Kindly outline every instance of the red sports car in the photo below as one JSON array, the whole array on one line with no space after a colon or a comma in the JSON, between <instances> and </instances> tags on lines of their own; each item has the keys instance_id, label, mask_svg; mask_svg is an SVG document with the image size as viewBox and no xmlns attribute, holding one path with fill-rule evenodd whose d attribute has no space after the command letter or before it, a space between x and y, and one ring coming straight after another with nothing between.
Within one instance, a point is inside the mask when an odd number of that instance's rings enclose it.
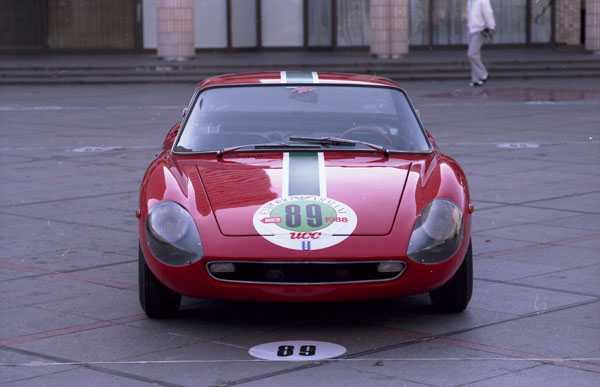
<instances>
[{"instance_id":1,"label":"red sports car","mask_svg":"<svg viewBox=\"0 0 600 387\"><path fill-rule=\"evenodd\" d=\"M167 317L178 309L182 295L200 298L290 302L317 302L405 296L428 292L435 308L454 313L465 309L471 297L473 276L470 231L472 210L466 178L457 162L439 152L430 134L424 130L405 92L395 82L381 77L347 74L285 71L217 76L202 81L184 113L184 118L169 131L157 158L149 166L141 183L139 216L139 288L141 305L149 317Z\"/></svg>"}]
</instances>

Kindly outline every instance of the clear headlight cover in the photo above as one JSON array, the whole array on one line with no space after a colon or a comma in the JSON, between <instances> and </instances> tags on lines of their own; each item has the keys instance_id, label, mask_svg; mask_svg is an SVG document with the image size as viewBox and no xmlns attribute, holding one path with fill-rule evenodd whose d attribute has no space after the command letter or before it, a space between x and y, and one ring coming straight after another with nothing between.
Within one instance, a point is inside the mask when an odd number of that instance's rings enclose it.
<instances>
[{"instance_id":1,"label":"clear headlight cover","mask_svg":"<svg viewBox=\"0 0 600 387\"><path fill-rule=\"evenodd\" d=\"M461 209L453 202L447 199L436 199L425 206L419 215L415 223L407 251L407 256L416 262L425 263L437 263L442 262L450 258L456 253L460 246L463 238L464 230L464 223Z\"/></svg>"},{"instance_id":2,"label":"clear headlight cover","mask_svg":"<svg viewBox=\"0 0 600 387\"><path fill-rule=\"evenodd\" d=\"M168 201L162 201L150 209L146 221L146 236L150 250L155 257L165 264L176 266L188 265L197 261L203 257L203 249L199 234L194 221L189 213L182 207L174 202Z\"/></svg>"}]
</instances>

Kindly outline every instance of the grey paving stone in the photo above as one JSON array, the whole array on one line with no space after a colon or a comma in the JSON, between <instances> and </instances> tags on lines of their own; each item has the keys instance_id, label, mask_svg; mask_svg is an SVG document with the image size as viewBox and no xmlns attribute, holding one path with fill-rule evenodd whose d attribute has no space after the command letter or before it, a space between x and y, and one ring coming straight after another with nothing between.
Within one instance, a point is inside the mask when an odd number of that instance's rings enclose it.
<instances>
[{"instance_id":1,"label":"grey paving stone","mask_svg":"<svg viewBox=\"0 0 600 387\"><path fill-rule=\"evenodd\" d=\"M512 220L506 220L493 216L485 216L485 214L477 213L477 215L472 217L472 229L478 230L478 232L511 226L516 223Z\"/></svg>"},{"instance_id":2,"label":"grey paving stone","mask_svg":"<svg viewBox=\"0 0 600 387\"><path fill-rule=\"evenodd\" d=\"M517 315L525 315L538 312L541 312L558 307L571 305L582 302L594 300L595 297L570 294L557 291L551 291L540 289L531 288L503 283L494 283L489 286L481 287L474 294L470 303L470 307L486 310L507 313L511 313Z\"/></svg>"},{"instance_id":3,"label":"grey paving stone","mask_svg":"<svg viewBox=\"0 0 600 387\"><path fill-rule=\"evenodd\" d=\"M600 365L600 350L596 351L594 351L580 355L580 361L591 364Z\"/></svg>"},{"instance_id":4,"label":"grey paving stone","mask_svg":"<svg viewBox=\"0 0 600 387\"><path fill-rule=\"evenodd\" d=\"M261 386L270 387L283 385L297 387L306 387L320 385L366 386L364 385L390 386L417 387L433 386L432 384L415 381L404 375L390 375L390 368L401 368L401 365L374 361L363 361L343 362L330 364L279 376L272 377L264 380L259 380L247 383L245 385L257 387Z\"/></svg>"},{"instance_id":5,"label":"grey paving stone","mask_svg":"<svg viewBox=\"0 0 600 387\"><path fill-rule=\"evenodd\" d=\"M525 385L533 387L545 387L549 386L558 387L572 387L574 384L582 386L597 386L600 382L600 375L590 372L549 365L542 365L515 372L508 372L503 375L472 383L467 385L472 387L495 386L512 386Z\"/></svg>"},{"instance_id":6,"label":"grey paving stone","mask_svg":"<svg viewBox=\"0 0 600 387\"><path fill-rule=\"evenodd\" d=\"M579 214L568 217L552 220L545 221L541 223L547 225L559 226L563 226L573 228L578 228L596 230L600 232L600 215L592 214Z\"/></svg>"},{"instance_id":7,"label":"grey paving stone","mask_svg":"<svg viewBox=\"0 0 600 387\"><path fill-rule=\"evenodd\" d=\"M578 195L576 198L570 197L545 200L536 202L535 205L541 207L548 208L563 209L573 211L580 211L584 213L598 213L600 200L600 193L594 192L591 193ZM533 206L533 203L529 204Z\"/></svg>"},{"instance_id":8,"label":"grey paving stone","mask_svg":"<svg viewBox=\"0 0 600 387\"><path fill-rule=\"evenodd\" d=\"M131 250L131 255L119 254L122 261L102 267L86 269L87 270L79 270L73 274L76 274L109 281L116 281L125 284L129 284L135 287L138 285L138 268L137 245ZM132 291L137 294L137 290L133 289Z\"/></svg>"},{"instance_id":9,"label":"grey paving stone","mask_svg":"<svg viewBox=\"0 0 600 387\"><path fill-rule=\"evenodd\" d=\"M482 175L490 175L490 177L511 180L517 183L527 183L544 182L550 179L544 175L545 171L550 171L555 167L560 165L561 163L549 160L537 160L529 158L505 158L500 160L494 160L487 164L472 165L469 169L471 174Z\"/></svg>"},{"instance_id":10,"label":"grey paving stone","mask_svg":"<svg viewBox=\"0 0 600 387\"><path fill-rule=\"evenodd\" d=\"M92 318L75 315L59 311L51 310L21 304L19 305L3 309L0 319L2 327L1 334L3 339L10 339L22 336L57 330L74 326L93 323L98 321Z\"/></svg>"},{"instance_id":11,"label":"grey paving stone","mask_svg":"<svg viewBox=\"0 0 600 387\"><path fill-rule=\"evenodd\" d=\"M559 244L564 240L575 238L588 236L597 234L596 230L588 230L576 229L559 226L538 225L533 226L529 225L519 225L507 227L499 229L478 232L478 235L486 236L491 238L492 236L508 239L534 243L555 243Z\"/></svg>"},{"instance_id":12,"label":"grey paving stone","mask_svg":"<svg viewBox=\"0 0 600 387\"><path fill-rule=\"evenodd\" d=\"M531 366L535 363L528 361L502 361L500 356L488 353L435 342L426 342L379 353L375 356L368 356L374 360L381 359L385 366L375 367L377 371L386 375L403 379L413 380L430 385L441 386L456 386L461 385L482 379L504 374L509 370L514 372ZM368 362L350 363L344 362L343 365L366 372L373 365ZM384 360L386 359L398 359L404 361Z\"/></svg>"},{"instance_id":13,"label":"grey paving stone","mask_svg":"<svg viewBox=\"0 0 600 387\"><path fill-rule=\"evenodd\" d=\"M7 309L17 307L21 304L19 304L14 302L6 299L5 298L1 298L0 301L0 309Z\"/></svg>"},{"instance_id":14,"label":"grey paving stone","mask_svg":"<svg viewBox=\"0 0 600 387\"><path fill-rule=\"evenodd\" d=\"M43 367L53 371L51 374L44 375L31 378L26 378L9 383L8 386L28 386L37 385L63 387L67 381L78 386L87 386L91 387L100 386L115 387L127 385L128 386L145 386L152 384L152 380L140 377L141 381L134 378L123 375L112 374L106 371L103 372L95 369L78 369L61 371L62 367Z\"/></svg>"},{"instance_id":15,"label":"grey paving stone","mask_svg":"<svg viewBox=\"0 0 600 387\"><path fill-rule=\"evenodd\" d=\"M106 293L115 289L120 290L124 290L119 288L120 284L114 285L110 283L104 284L93 278L88 279L74 273L70 276L51 275L46 274L17 279L2 283L6 289L2 295L8 299L23 305L31 306L71 299L75 299L84 295L89 295L99 297L111 295L115 297L114 293L110 294ZM125 289L123 294L119 294L118 298L135 292L130 289ZM109 298L105 302L115 302L120 299ZM138 313L139 309L134 313L126 313L125 316Z\"/></svg>"},{"instance_id":16,"label":"grey paving stone","mask_svg":"<svg viewBox=\"0 0 600 387\"><path fill-rule=\"evenodd\" d=\"M138 303L138 295L136 290L102 287L102 289L87 287L88 291L85 293L77 294L72 297L60 300L36 304L36 307L53 312L65 313L71 316L81 316L99 320L116 319L124 316L138 314L143 312Z\"/></svg>"},{"instance_id":17,"label":"grey paving stone","mask_svg":"<svg viewBox=\"0 0 600 387\"><path fill-rule=\"evenodd\" d=\"M45 251L41 251L34 253L25 253L18 259L17 266L11 269L0 269L0 278L5 275L9 278L16 278L35 275L38 268L42 273L48 270L60 272L66 272L77 271L93 267L105 265L115 265L137 259L137 242L131 241L131 248L127 251L117 252L107 246L101 250L91 250L79 247L64 247L58 250Z\"/></svg>"},{"instance_id":18,"label":"grey paving stone","mask_svg":"<svg viewBox=\"0 0 600 387\"><path fill-rule=\"evenodd\" d=\"M555 210L535 208L515 205L509 205L496 208L482 209L474 213L473 218L473 228L479 232L513 225L526 224L531 224L532 226L537 223L549 220L563 219L574 216L573 214ZM560 221L556 221L558 225L562 225Z\"/></svg>"},{"instance_id":19,"label":"grey paving stone","mask_svg":"<svg viewBox=\"0 0 600 387\"><path fill-rule=\"evenodd\" d=\"M487 258L477 260L477 264L474 268L474 276L479 279L502 281L514 280L542 274L553 273L565 269L561 266L541 263L530 263L519 261L513 261L500 258Z\"/></svg>"},{"instance_id":20,"label":"grey paving stone","mask_svg":"<svg viewBox=\"0 0 600 387\"><path fill-rule=\"evenodd\" d=\"M4 250L0 252L0 257L5 259L16 256L33 255L53 251L73 251L77 249L114 252L127 251L132 248L137 248L137 230L133 230L80 224L72 222L54 221L47 219L40 219L8 215L3 215L4 222L3 227L11 236L11 251ZM101 232L102 238L90 237L92 235L97 235Z\"/></svg>"},{"instance_id":21,"label":"grey paving stone","mask_svg":"<svg viewBox=\"0 0 600 387\"><path fill-rule=\"evenodd\" d=\"M32 274L25 272L12 270L4 268L0 268L0 282L3 281L19 278L30 276ZM1 301L5 301L7 300L3 300Z\"/></svg>"},{"instance_id":22,"label":"grey paving stone","mask_svg":"<svg viewBox=\"0 0 600 387\"><path fill-rule=\"evenodd\" d=\"M138 206L134 205L127 211L106 208L100 209L95 209L87 212L76 214L63 215L58 218L62 221L69 222L80 225L86 225L94 227L100 226L125 232L133 232L137 233L138 229L138 221L135 215L135 210Z\"/></svg>"},{"instance_id":23,"label":"grey paving stone","mask_svg":"<svg viewBox=\"0 0 600 387\"><path fill-rule=\"evenodd\" d=\"M597 318L600 314L600 300L597 302L579 306L576 308L553 312L553 318L557 321L563 321L566 323L575 324L590 328L600 329L600 319ZM582 354L585 356L589 356L589 354ZM600 340L600 337L596 338Z\"/></svg>"},{"instance_id":24,"label":"grey paving stone","mask_svg":"<svg viewBox=\"0 0 600 387\"><path fill-rule=\"evenodd\" d=\"M530 277L516 280L514 282L557 289L562 289L600 296L600 281L596 281L600 276L600 264L596 264L581 268L571 269L566 269L558 272Z\"/></svg>"},{"instance_id":25,"label":"grey paving stone","mask_svg":"<svg viewBox=\"0 0 600 387\"><path fill-rule=\"evenodd\" d=\"M530 246L534 243L530 241L522 241L503 238L491 233L486 233L473 230L472 233L472 245L474 257L476 260L480 255L487 256L491 255L496 256L503 254L509 254L511 250L518 249Z\"/></svg>"},{"instance_id":26,"label":"grey paving stone","mask_svg":"<svg viewBox=\"0 0 600 387\"><path fill-rule=\"evenodd\" d=\"M571 244L567 246L561 246L547 245L539 246L540 248L528 251L520 251L509 254L503 254L501 257L502 260L521 262L524 264L545 265L549 265L560 268L574 268L588 266L596 263L600 263L600 254L592 250L576 247Z\"/></svg>"},{"instance_id":27,"label":"grey paving stone","mask_svg":"<svg viewBox=\"0 0 600 387\"><path fill-rule=\"evenodd\" d=\"M45 367L40 365L47 360L38 357L18 353L8 350L0 349L0 383L3 385L10 385L15 382L28 383L33 386L32 381L38 378L38 384L43 384L43 381L55 374L60 374L59 377L63 377L62 373L76 368L76 366L61 366ZM62 379L64 384L64 379Z\"/></svg>"},{"instance_id":28,"label":"grey paving stone","mask_svg":"<svg viewBox=\"0 0 600 387\"><path fill-rule=\"evenodd\" d=\"M366 322L370 322L380 328L379 334L389 338L394 338L405 339L408 332L416 332L429 335L444 334L451 332L466 330L479 326L495 323L512 319L515 315L504 312L497 312L481 309L474 306L469 306L463 313L457 314L442 314L438 313L430 306L424 307L421 311L416 310L412 313L398 313L392 310L374 320L365 315L362 320ZM476 281L475 291L477 291L480 281ZM484 284L485 287L490 284Z\"/></svg>"},{"instance_id":29,"label":"grey paving stone","mask_svg":"<svg viewBox=\"0 0 600 387\"><path fill-rule=\"evenodd\" d=\"M57 357L79 362L96 362L117 361L130 358L137 355L190 345L198 341L187 337L182 337L171 335L167 332L147 331L133 326L123 325L113 325L106 327L82 331L63 336L53 337L12 345L16 348L46 355L51 354Z\"/></svg>"},{"instance_id":30,"label":"grey paving stone","mask_svg":"<svg viewBox=\"0 0 600 387\"><path fill-rule=\"evenodd\" d=\"M589 249L596 252L600 251L600 238L591 238L589 239L580 241L572 243L571 246L576 247L582 248Z\"/></svg>"},{"instance_id":31,"label":"grey paving stone","mask_svg":"<svg viewBox=\"0 0 600 387\"><path fill-rule=\"evenodd\" d=\"M506 204L501 204L492 202L488 202L479 200L476 200L472 198L472 203L474 206L476 211L488 208L496 208L504 206Z\"/></svg>"},{"instance_id":32,"label":"grey paving stone","mask_svg":"<svg viewBox=\"0 0 600 387\"><path fill-rule=\"evenodd\" d=\"M580 325L575 322L570 323L561 320L561 324L557 324L552 312L523 319L509 321L478 329L452 336L452 338L464 341L483 344L490 346L550 357L575 357L600 349L598 338L600 334L600 330L596 328L590 328ZM580 306L569 309L576 311Z\"/></svg>"},{"instance_id":33,"label":"grey paving stone","mask_svg":"<svg viewBox=\"0 0 600 387\"><path fill-rule=\"evenodd\" d=\"M282 373L287 376L286 382L293 383L296 377L296 373L286 373L286 371L298 367L298 363L253 361L245 362L224 362L188 363L175 361L174 363L141 365L109 365L105 367L114 370L139 375L165 383L172 383L177 385L207 387L223 384L227 385L230 381L244 380L250 378L256 378L267 374L267 379L260 379L260 385L266 385L270 379L269 374L277 375Z\"/></svg>"},{"instance_id":34,"label":"grey paving stone","mask_svg":"<svg viewBox=\"0 0 600 387\"><path fill-rule=\"evenodd\" d=\"M561 165L554 168L556 171L570 173L576 175L582 174L583 175L588 176L592 179L591 183L597 183L600 178L600 166L595 163L578 163L576 169L571 166L573 165L569 162L568 157L572 155L566 154L567 157ZM598 139L598 137L595 138Z\"/></svg>"}]
</instances>

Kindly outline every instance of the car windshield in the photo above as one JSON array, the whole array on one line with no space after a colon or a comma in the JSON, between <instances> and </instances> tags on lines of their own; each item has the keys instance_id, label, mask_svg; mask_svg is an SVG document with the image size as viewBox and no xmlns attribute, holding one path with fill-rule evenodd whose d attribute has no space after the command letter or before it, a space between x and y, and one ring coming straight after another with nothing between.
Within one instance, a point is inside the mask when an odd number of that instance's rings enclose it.
<instances>
[{"instance_id":1,"label":"car windshield","mask_svg":"<svg viewBox=\"0 0 600 387\"><path fill-rule=\"evenodd\" d=\"M300 147L308 143L323 149L347 149L374 150L365 143L383 147L389 151L412 152L427 152L431 148L404 93L398 89L383 87L306 84L308 85L270 85L221 87L204 90L199 94L176 144L174 152L206 152L257 144L276 150L278 145L289 149L296 145ZM353 141L336 141L340 139L347 139Z\"/></svg>"}]
</instances>

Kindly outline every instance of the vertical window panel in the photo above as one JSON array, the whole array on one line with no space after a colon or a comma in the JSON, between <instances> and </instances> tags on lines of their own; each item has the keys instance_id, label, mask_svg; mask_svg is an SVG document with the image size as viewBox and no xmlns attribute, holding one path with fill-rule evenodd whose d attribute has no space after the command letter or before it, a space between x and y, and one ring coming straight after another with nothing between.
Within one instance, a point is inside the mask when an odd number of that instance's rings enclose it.
<instances>
[{"instance_id":1,"label":"vertical window panel","mask_svg":"<svg viewBox=\"0 0 600 387\"><path fill-rule=\"evenodd\" d=\"M143 40L143 47L146 49L157 49L157 16L156 14L157 0L145 0L142 2L142 6Z\"/></svg>"},{"instance_id":2,"label":"vertical window panel","mask_svg":"<svg viewBox=\"0 0 600 387\"><path fill-rule=\"evenodd\" d=\"M368 0L338 0L337 5L337 42L338 46L368 46L371 40L370 15L370 5Z\"/></svg>"},{"instance_id":3,"label":"vertical window panel","mask_svg":"<svg viewBox=\"0 0 600 387\"><path fill-rule=\"evenodd\" d=\"M257 17L256 2L253 0L231 0L231 35L232 45L234 48L257 47Z\"/></svg>"},{"instance_id":4,"label":"vertical window panel","mask_svg":"<svg viewBox=\"0 0 600 387\"><path fill-rule=\"evenodd\" d=\"M262 0L261 9L262 45L265 47L284 47L303 46L303 4L302 0Z\"/></svg>"},{"instance_id":5,"label":"vertical window panel","mask_svg":"<svg viewBox=\"0 0 600 387\"><path fill-rule=\"evenodd\" d=\"M308 28L308 45L312 47L328 47L332 46L332 4L331 0L308 0L308 18L307 22Z\"/></svg>"},{"instance_id":6,"label":"vertical window panel","mask_svg":"<svg viewBox=\"0 0 600 387\"><path fill-rule=\"evenodd\" d=\"M227 7L226 0L194 0L194 15L195 47L200 48L227 48Z\"/></svg>"},{"instance_id":7,"label":"vertical window panel","mask_svg":"<svg viewBox=\"0 0 600 387\"><path fill-rule=\"evenodd\" d=\"M467 44L466 11L466 2L463 0L433 0L433 45L448 45Z\"/></svg>"},{"instance_id":8,"label":"vertical window panel","mask_svg":"<svg viewBox=\"0 0 600 387\"><path fill-rule=\"evenodd\" d=\"M547 43L551 42L552 36L551 37L552 29L552 0L537 0L532 2L531 27L531 42L536 43Z\"/></svg>"},{"instance_id":9,"label":"vertical window panel","mask_svg":"<svg viewBox=\"0 0 600 387\"><path fill-rule=\"evenodd\" d=\"M429 26L429 0L410 0L409 7L409 45L429 45L430 41Z\"/></svg>"},{"instance_id":10,"label":"vertical window panel","mask_svg":"<svg viewBox=\"0 0 600 387\"><path fill-rule=\"evenodd\" d=\"M496 29L494 39L494 43L515 43L526 44L526 38L527 0L513 0L509 1L503 0L491 0L491 4L493 9L496 23Z\"/></svg>"}]
</instances>

